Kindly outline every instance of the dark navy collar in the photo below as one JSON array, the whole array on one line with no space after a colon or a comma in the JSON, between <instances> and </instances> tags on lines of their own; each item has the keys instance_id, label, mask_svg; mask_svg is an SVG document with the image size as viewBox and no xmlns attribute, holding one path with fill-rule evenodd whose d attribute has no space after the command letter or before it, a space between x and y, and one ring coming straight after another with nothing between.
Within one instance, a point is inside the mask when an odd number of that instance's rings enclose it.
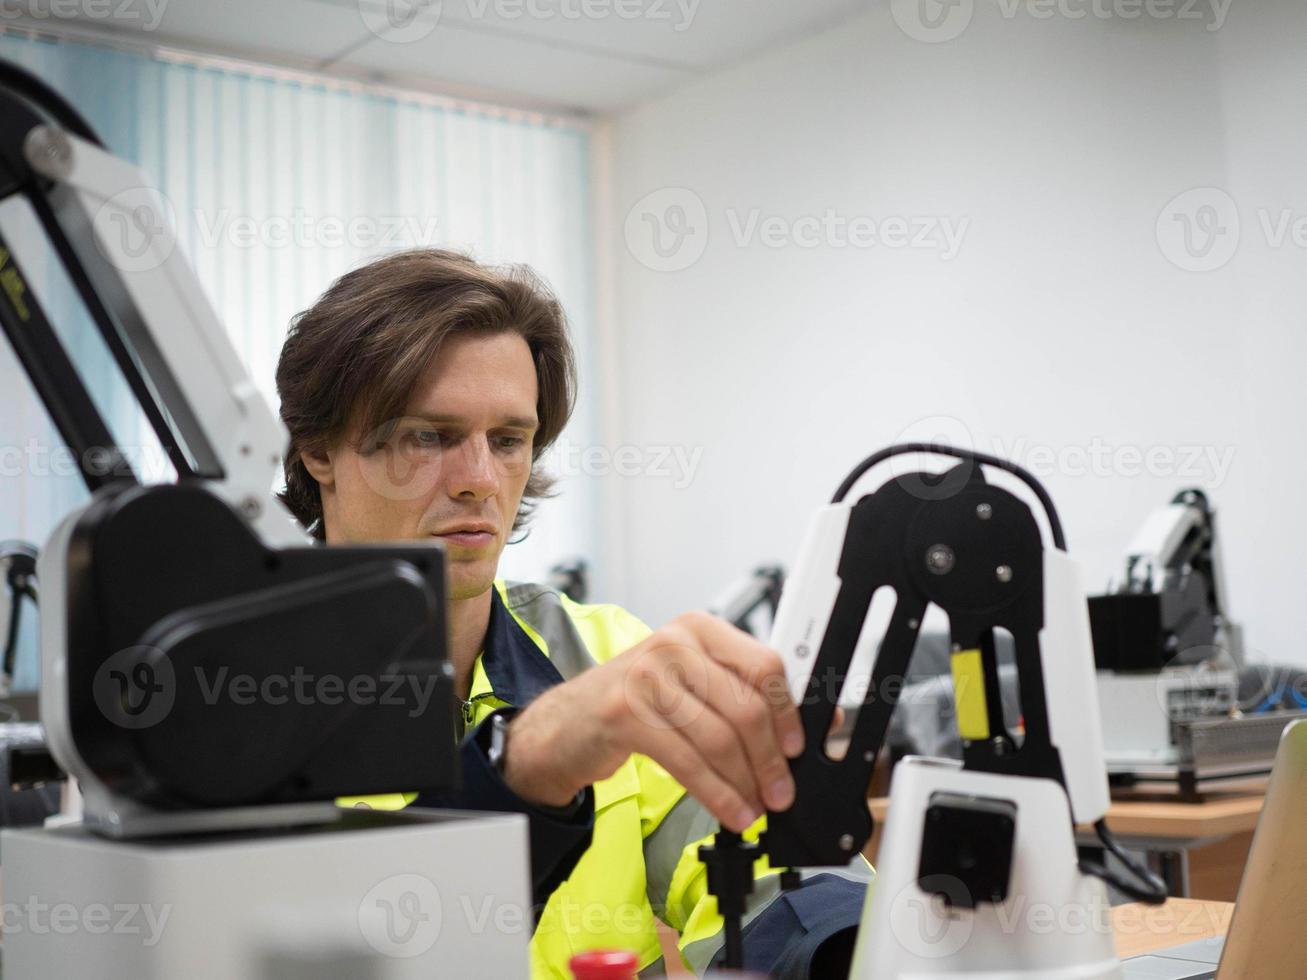
<instances>
[{"instance_id":1,"label":"dark navy collar","mask_svg":"<svg viewBox=\"0 0 1307 980\"><path fill-rule=\"evenodd\" d=\"M506 608L498 588L492 585L491 611L482 657L482 664L495 696L507 704L524 708L541 693L564 680L557 669Z\"/></svg>"}]
</instances>

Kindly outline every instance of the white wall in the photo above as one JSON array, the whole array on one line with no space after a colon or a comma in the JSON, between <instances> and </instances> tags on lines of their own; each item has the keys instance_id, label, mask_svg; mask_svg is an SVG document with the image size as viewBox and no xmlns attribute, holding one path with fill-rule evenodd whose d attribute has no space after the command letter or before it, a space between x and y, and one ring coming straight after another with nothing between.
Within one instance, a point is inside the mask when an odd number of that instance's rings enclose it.
<instances>
[{"instance_id":1,"label":"white wall","mask_svg":"<svg viewBox=\"0 0 1307 980\"><path fill-rule=\"evenodd\" d=\"M770 53L617 118L611 131L614 297L607 327L620 345L607 438L637 447L651 470L662 445L703 452L688 486L666 476L609 477L609 509L622 533L609 536L610 596L654 622L709 601L723 585L760 561L791 562L807 518L861 456L902 438L942 435L1017 459L1044 476L1090 584L1104 586L1145 514L1183 486L1206 486L1221 511L1233 600L1253 648L1273 657L1307 663L1297 641L1298 554L1307 515L1296 503L1307 467L1295 449L1304 400L1296 381L1307 343L1300 329L1300 252L1269 263L1244 241L1231 262L1211 272L1187 271L1168 202L1190 188L1212 186L1304 205L1301 159L1307 144L1287 113L1263 111L1295 85L1294 105L1306 98L1292 31L1271 23L1268 11L1229 10L1225 21L1118 17L1112 5L1062 0L1062 10L1107 10L1111 16L1038 18L1009 0L978 0L966 30L943 44L913 40L895 23L888 3L835 30ZM790 222L806 216L945 218L966 232L955 258L930 248L740 243L735 229L754 211ZM679 271L661 271L642 212L662 213L668 203L688 206L689 226L708 239L700 258ZM673 258L693 258L697 239L691 234Z\"/></svg>"},{"instance_id":2,"label":"white wall","mask_svg":"<svg viewBox=\"0 0 1307 980\"><path fill-rule=\"evenodd\" d=\"M1221 187L1238 217L1238 248L1226 269L1236 278L1240 305L1235 325L1242 338L1242 357L1231 380L1241 388L1244 402L1241 469L1242 501L1226 522L1229 535L1239 533L1237 563L1230 571L1248 624L1251 644L1269 656L1307 664L1307 651L1301 643L1300 613L1307 584L1301 553L1307 538L1307 513L1302 505L1307 475L1301 438L1307 413L1303 376L1307 360L1307 177L1307 71L1298 42L1307 34L1307 8L1296 0L1261 0L1252 8L1231 15L1228 26L1220 32L1221 112L1225 127L1230 181Z\"/></svg>"}]
</instances>

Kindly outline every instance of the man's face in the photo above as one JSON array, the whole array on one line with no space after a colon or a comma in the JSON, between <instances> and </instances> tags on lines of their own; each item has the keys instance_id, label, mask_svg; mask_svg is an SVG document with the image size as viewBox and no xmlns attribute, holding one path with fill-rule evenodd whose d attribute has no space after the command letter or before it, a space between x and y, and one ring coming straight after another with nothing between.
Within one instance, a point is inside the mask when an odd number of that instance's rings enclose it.
<instances>
[{"instance_id":1,"label":"man's face","mask_svg":"<svg viewBox=\"0 0 1307 980\"><path fill-rule=\"evenodd\" d=\"M506 332L491 335L457 334L449 336L420 379L393 433L378 447L374 435L358 433L323 454L303 454L304 462L320 486L327 543L439 539L447 550L451 599L466 599L482 594L492 585L500 555L510 533L531 469L532 440L536 427L537 378L529 346L519 334Z\"/></svg>"}]
</instances>

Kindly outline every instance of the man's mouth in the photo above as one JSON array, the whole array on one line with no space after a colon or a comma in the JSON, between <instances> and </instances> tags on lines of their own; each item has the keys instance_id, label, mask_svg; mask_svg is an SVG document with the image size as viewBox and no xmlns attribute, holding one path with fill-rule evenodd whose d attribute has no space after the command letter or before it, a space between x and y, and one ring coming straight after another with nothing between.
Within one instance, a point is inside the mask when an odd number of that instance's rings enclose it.
<instances>
[{"instance_id":1,"label":"man's mouth","mask_svg":"<svg viewBox=\"0 0 1307 980\"><path fill-rule=\"evenodd\" d=\"M448 544L469 549L476 549L485 547L492 543L496 536L496 530L492 525L481 523L470 523L456 525L432 533L432 536Z\"/></svg>"}]
</instances>

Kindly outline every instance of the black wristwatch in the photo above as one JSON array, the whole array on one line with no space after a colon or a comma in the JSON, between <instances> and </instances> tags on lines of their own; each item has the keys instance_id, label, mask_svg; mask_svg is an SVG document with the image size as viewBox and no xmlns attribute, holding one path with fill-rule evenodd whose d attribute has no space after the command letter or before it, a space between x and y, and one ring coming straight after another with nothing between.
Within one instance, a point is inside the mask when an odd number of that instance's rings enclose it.
<instances>
[{"instance_id":1,"label":"black wristwatch","mask_svg":"<svg viewBox=\"0 0 1307 980\"><path fill-rule=\"evenodd\" d=\"M487 758L492 769L503 779L505 775L508 738L508 728L515 711L497 711L488 718L485 726L488 730L485 743ZM579 791L572 802L563 807L557 807L536 803L529 804L535 809L557 819L570 819L578 813L585 803L586 790Z\"/></svg>"}]
</instances>

